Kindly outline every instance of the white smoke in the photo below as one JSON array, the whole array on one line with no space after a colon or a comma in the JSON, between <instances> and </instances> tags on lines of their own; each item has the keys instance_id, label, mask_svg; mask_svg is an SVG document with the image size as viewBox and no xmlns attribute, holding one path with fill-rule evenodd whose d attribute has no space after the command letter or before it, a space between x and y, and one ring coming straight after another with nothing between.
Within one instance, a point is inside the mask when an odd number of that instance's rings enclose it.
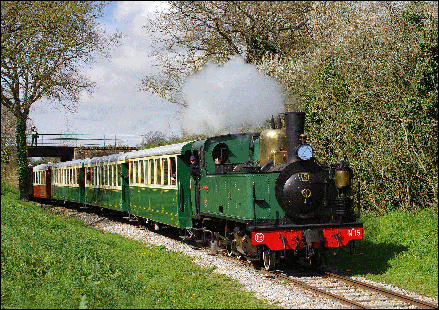
<instances>
[{"instance_id":1,"label":"white smoke","mask_svg":"<svg viewBox=\"0 0 439 310\"><path fill-rule=\"evenodd\" d=\"M245 63L242 57L234 57L222 66L210 63L194 75L189 77L183 85L182 92L188 106L183 112L182 119L185 129L191 134L214 134L237 133L241 126L259 126L264 121L284 111L283 95L282 94L283 88L277 81L267 76L261 75L253 64Z\"/></svg>"}]
</instances>

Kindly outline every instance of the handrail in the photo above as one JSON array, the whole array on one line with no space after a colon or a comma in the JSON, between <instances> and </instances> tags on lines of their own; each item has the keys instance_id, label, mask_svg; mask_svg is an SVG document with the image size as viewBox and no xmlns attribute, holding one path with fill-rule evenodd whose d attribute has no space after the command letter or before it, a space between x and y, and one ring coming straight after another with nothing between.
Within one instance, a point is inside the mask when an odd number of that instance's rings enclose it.
<instances>
[{"instance_id":1,"label":"handrail","mask_svg":"<svg viewBox=\"0 0 439 310\"><path fill-rule=\"evenodd\" d=\"M125 134L105 135L86 134L70 133L38 133L37 145L45 146L52 145L50 146L66 145L78 147L79 146L103 146L108 146L112 145L116 146L122 142L126 142L127 146L129 141L136 141L141 142L142 135ZM12 140L14 144L17 137L14 136L1 136L2 144L4 140ZM31 140L32 134L26 134L27 142L28 146L32 145ZM111 141L115 143L108 143L108 141ZM93 142L91 143L83 143L85 142ZM74 142L74 145L70 144Z\"/></svg>"}]
</instances>

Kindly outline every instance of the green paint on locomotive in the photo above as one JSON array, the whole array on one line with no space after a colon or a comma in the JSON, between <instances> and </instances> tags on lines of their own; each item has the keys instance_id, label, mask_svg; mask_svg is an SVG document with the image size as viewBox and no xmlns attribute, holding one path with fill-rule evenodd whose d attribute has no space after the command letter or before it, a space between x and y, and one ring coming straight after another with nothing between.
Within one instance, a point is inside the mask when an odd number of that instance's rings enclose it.
<instances>
[{"instance_id":1,"label":"green paint on locomotive","mask_svg":"<svg viewBox=\"0 0 439 310\"><path fill-rule=\"evenodd\" d=\"M191 152L199 154L201 171L200 190L200 213L204 215L232 219L236 221L277 219L285 217L285 213L279 205L275 196L274 185L279 173L258 173L260 154L259 133L247 133L245 134L233 134L215 137L193 143L191 147ZM191 206L192 214L196 213L194 181L191 177ZM215 164L215 159L218 159L219 164Z\"/></svg>"},{"instance_id":2,"label":"green paint on locomotive","mask_svg":"<svg viewBox=\"0 0 439 310\"><path fill-rule=\"evenodd\" d=\"M271 219L282 218L285 214L277 202L273 189L274 183L278 175L277 173L271 173L269 174L239 174L217 175L209 175L202 178L200 189L201 213L212 214L222 217L234 218L238 220ZM253 193L253 182L256 190Z\"/></svg>"}]
</instances>

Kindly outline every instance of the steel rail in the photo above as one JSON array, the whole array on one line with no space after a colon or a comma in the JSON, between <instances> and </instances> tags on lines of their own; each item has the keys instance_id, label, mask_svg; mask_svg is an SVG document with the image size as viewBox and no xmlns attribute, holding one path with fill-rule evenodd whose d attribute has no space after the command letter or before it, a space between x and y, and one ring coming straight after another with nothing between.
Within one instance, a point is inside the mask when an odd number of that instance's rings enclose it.
<instances>
[{"instance_id":1,"label":"steel rail","mask_svg":"<svg viewBox=\"0 0 439 310\"><path fill-rule=\"evenodd\" d=\"M397 293L384 288L380 288L372 285L346 277L335 274L329 272L325 272L325 276L335 278L346 283L359 287L371 290L389 297L400 300L405 302L416 306L423 309L439 309L436 305L419 300L415 299L414 298Z\"/></svg>"},{"instance_id":2,"label":"steel rail","mask_svg":"<svg viewBox=\"0 0 439 310\"><path fill-rule=\"evenodd\" d=\"M262 271L265 273L271 276L285 280L285 281L294 283L296 285L308 290L310 290L321 295L326 296L332 299L349 305L355 308L360 309L370 309L370 307L368 307L356 302L345 298L341 296L336 295L319 288L309 285L305 282L288 277L287 275L274 273L269 271Z\"/></svg>"}]
</instances>

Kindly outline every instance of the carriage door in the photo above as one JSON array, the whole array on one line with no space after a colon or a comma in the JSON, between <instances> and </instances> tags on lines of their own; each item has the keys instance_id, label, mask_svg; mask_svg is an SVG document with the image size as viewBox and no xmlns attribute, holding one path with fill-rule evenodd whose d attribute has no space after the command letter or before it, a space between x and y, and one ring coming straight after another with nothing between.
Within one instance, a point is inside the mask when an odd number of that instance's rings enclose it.
<instances>
[{"instance_id":1,"label":"carriage door","mask_svg":"<svg viewBox=\"0 0 439 310\"><path fill-rule=\"evenodd\" d=\"M130 211L130 205L129 184L129 164L127 160L125 163L121 163L121 170L122 178L121 176L122 194L122 210L128 212Z\"/></svg>"}]
</instances>

